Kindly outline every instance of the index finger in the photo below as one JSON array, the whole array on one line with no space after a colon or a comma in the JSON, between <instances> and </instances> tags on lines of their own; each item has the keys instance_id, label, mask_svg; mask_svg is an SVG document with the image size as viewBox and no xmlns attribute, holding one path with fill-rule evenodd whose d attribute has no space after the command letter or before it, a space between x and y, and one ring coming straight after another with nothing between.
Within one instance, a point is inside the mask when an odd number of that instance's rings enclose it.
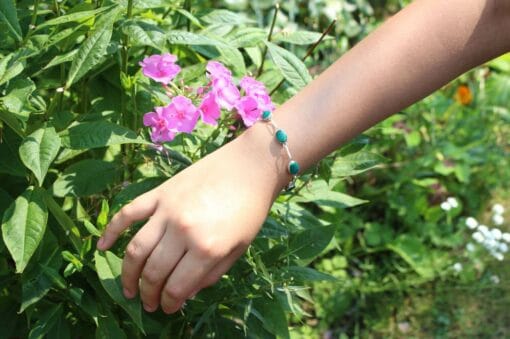
<instances>
[{"instance_id":1,"label":"index finger","mask_svg":"<svg viewBox=\"0 0 510 339\"><path fill-rule=\"evenodd\" d=\"M145 193L136 198L130 203L124 206L119 212L114 215L102 236L97 243L97 248L100 250L107 250L112 246L123 231L135 222L149 218L155 211L157 206L157 190L152 190Z\"/></svg>"}]
</instances>

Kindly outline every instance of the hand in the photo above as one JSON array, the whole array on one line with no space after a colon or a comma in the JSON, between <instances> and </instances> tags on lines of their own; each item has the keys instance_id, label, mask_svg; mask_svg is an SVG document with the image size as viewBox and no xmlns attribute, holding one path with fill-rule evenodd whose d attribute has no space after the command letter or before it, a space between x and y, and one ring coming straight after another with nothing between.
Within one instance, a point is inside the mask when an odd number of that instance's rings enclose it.
<instances>
[{"instance_id":1,"label":"hand","mask_svg":"<svg viewBox=\"0 0 510 339\"><path fill-rule=\"evenodd\" d=\"M173 313L180 309L185 300L195 295L199 290L216 282L244 252L256 235L264 221L271 206L279 191L277 181L278 174L267 158L262 162L260 156L248 150L255 150L252 138L249 147L240 137L184 170L154 189L138 197L119 211L112 219L97 246L101 250L106 250L112 246L120 234L134 222L149 219L127 246L122 268L122 284L126 298L133 298L139 290L145 311L154 312L160 304L165 313ZM258 151L260 155L265 151L270 156L268 148ZM268 134L265 143L270 145L270 138Z\"/></svg>"}]
</instances>

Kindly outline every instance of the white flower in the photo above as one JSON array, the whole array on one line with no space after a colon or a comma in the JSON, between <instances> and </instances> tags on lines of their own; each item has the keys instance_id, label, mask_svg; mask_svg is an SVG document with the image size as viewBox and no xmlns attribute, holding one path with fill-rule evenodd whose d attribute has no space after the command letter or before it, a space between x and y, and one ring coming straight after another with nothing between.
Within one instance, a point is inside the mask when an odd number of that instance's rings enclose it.
<instances>
[{"instance_id":1,"label":"white flower","mask_svg":"<svg viewBox=\"0 0 510 339\"><path fill-rule=\"evenodd\" d=\"M485 239L485 238L482 233L477 231L472 234L473 239L479 243L482 243Z\"/></svg>"},{"instance_id":2,"label":"white flower","mask_svg":"<svg viewBox=\"0 0 510 339\"><path fill-rule=\"evenodd\" d=\"M495 225L502 225L504 222L504 218L502 214L495 214L492 216L492 220Z\"/></svg>"},{"instance_id":3,"label":"white flower","mask_svg":"<svg viewBox=\"0 0 510 339\"><path fill-rule=\"evenodd\" d=\"M462 271L463 267L461 263L458 262L453 265L453 270L457 272L457 273L461 271Z\"/></svg>"},{"instance_id":4,"label":"white flower","mask_svg":"<svg viewBox=\"0 0 510 339\"><path fill-rule=\"evenodd\" d=\"M476 219L472 217L468 217L465 222L467 227L471 229L474 229L479 225L477 220Z\"/></svg>"},{"instance_id":5,"label":"white flower","mask_svg":"<svg viewBox=\"0 0 510 339\"><path fill-rule=\"evenodd\" d=\"M508 251L508 245L505 243L501 242L500 244L499 242L499 251L503 253L507 253Z\"/></svg>"},{"instance_id":6,"label":"white flower","mask_svg":"<svg viewBox=\"0 0 510 339\"><path fill-rule=\"evenodd\" d=\"M503 233L502 235L502 239L507 242L510 243L510 233Z\"/></svg>"},{"instance_id":7,"label":"white flower","mask_svg":"<svg viewBox=\"0 0 510 339\"><path fill-rule=\"evenodd\" d=\"M494 204L492 208L492 212L495 214L503 214L505 210L503 206L501 204L497 203L498 204Z\"/></svg>"},{"instance_id":8,"label":"white flower","mask_svg":"<svg viewBox=\"0 0 510 339\"><path fill-rule=\"evenodd\" d=\"M491 233L494 239L499 240L501 240L502 236L502 232L497 228L493 228L492 230L491 228Z\"/></svg>"},{"instance_id":9,"label":"white flower","mask_svg":"<svg viewBox=\"0 0 510 339\"><path fill-rule=\"evenodd\" d=\"M440 208L445 211L449 211L452 207L448 201L444 201L446 202L441 203Z\"/></svg>"},{"instance_id":10,"label":"white flower","mask_svg":"<svg viewBox=\"0 0 510 339\"><path fill-rule=\"evenodd\" d=\"M490 278L491 282L493 282L495 284L499 284L500 282L500 278L496 275L492 275Z\"/></svg>"},{"instance_id":11,"label":"white flower","mask_svg":"<svg viewBox=\"0 0 510 339\"><path fill-rule=\"evenodd\" d=\"M459 205L457 199L453 197L449 197L448 196L447 201L450 205L453 208L457 208Z\"/></svg>"},{"instance_id":12,"label":"white flower","mask_svg":"<svg viewBox=\"0 0 510 339\"><path fill-rule=\"evenodd\" d=\"M466 250L469 252L474 252L475 250L475 246L474 244L470 242L470 244L469 242L466 246Z\"/></svg>"},{"instance_id":13,"label":"white flower","mask_svg":"<svg viewBox=\"0 0 510 339\"><path fill-rule=\"evenodd\" d=\"M493 250L491 251L497 250L498 246L499 246L499 242L491 238L485 240L484 245L488 250Z\"/></svg>"},{"instance_id":14,"label":"white flower","mask_svg":"<svg viewBox=\"0 0 510 339\"><path fill-rule=\"evenodd\" d=\"M499 252L495 252L497 253L493 253L494 258L495 258L499 261L503 261L504 259L504 255L501 253Z\"/></svg>"},{"instance_id":15,"label":"white flower","mask_svg":"<svg viewBox=\"0 0 510 339\"><path fill-rule=\"evenodd\" d=\"M490 233L488 228L487 226L482 224L478 226L478 231L482 233L485 237L486 236Z\"/></svg>"}]
</instances>

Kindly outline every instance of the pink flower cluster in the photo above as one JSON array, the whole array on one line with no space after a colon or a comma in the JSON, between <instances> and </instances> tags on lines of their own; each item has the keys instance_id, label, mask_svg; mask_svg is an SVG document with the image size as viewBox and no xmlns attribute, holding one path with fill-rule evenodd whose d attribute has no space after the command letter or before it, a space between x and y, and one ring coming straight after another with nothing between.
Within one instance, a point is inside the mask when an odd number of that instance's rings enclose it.
<instances>
[{"instance_id":1,"label":"pink flower cluster","mask_svg":"<svg viewBox=\"0 0 510 339\"><path fill-rule=\"evenodd\" d=\"M192 133L200 117L203 122L216 127L222 110L235 111L246 127L252 126L259 118L263 111L271 111L275 109L265 85L249 76L245 76L240 80L239 89L236 85L229 69L219 62L215 61L209 61L206 67L207 75L209 82L206 86L198 88L195 95L189 98L181 94L171 97L171 102L165 107L155 107L154 112L145 113L143 120L144 125L151 128L151 138L153 142L158 144L173 140L177 132ZM167 53L160 55L153 55L145 58L140 64L144 75L160 83L170 92L168 86L182 69L176 64L177 59L174 55Z\"/></svg>"}]
</instances>

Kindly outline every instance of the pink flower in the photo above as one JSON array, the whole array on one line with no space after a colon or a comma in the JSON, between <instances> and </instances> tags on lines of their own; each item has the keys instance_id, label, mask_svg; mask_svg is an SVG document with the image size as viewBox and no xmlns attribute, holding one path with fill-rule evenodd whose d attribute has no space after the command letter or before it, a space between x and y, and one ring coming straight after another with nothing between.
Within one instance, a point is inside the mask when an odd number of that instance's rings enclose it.
<instances>
[{"instance_id":1,"label":"pink flower","mask_svg":"<svg viewBox=\"0 0 510 339\"><path fill-rule=\"evenodd\" d=\"M240 98L240 94L239 90L232 81L231 79L225 78L217 78L212 81L212 91L216 98L218 104L222 107L230 111L236 104Z\"/></svg>"},{"instance_id":2,"label":"pink flower","mask_svg":"<svg viewBox=\"0 0 510 339\"><path fill-rule=\"evenodd\" d=\"M262 112L256 99L250 96L244 96L237 102L236 107L238 113L241 117L245 126L250 127L255 123Z\"/></svg>"},{"instance_id":3,"label":"pink flower","mask_svg":"<svg viewBox=\"0 0 510 339\"><path fill-rule=\"evenodd\" d=\"M221 78L226 78L231 79L232 75L230 71L221 63L217 61L209 61L206 67L207 72L210 79Z\"/></svg>"},{"instance_id":4,"label":"pink flower","mask_svg":"<svg viewBox=\"0 0 510 339\"><path fill-rule=\"evenodd\" d=\"M191 133L195 127L198 120L200 114L197 108L195 107L190 99L181 95L178 95L173 98L171 103L164 108L165 112L169 117L168 121L168 125L170 128L180 132Z\"/></svg>"},{"instance_id":5,"label":"pink flower","mask_svg":"<svg viewBox=\"0 0 510 339\"><path fill-rule=\"evenodd\" d=\"M156 107L154 112L150 112L145 114L143 118L143 122L145 126L151 127L151 139L154 143L158 144L162 142L169 141L173 140L175 136L174 132L169 128L168 119L169 118L168 113L165 109L165 107Z\"/></svg>"},{"instance_id":6,"label":"pink flower","mask_svg":"<svg viewBox=\"0 0 510 339\"><path fill-rule=\"evenodd\" d=\"M215 93L209 92L204 98L199 108L201 116L203 122L210 125L215 126L217 125L217 119L219 118L221 113L220 108L216 100Z\"/></svg>"},{"instance_id":7,"label":"pink flower","mask_svg":"<svg viewBox=\"0 0 510 339\"><path fill-rule=\"evenodd\" d=\"M262 111L273 111L275 107L274 106L267 90L265 86L262 82L256 80L252 77L246 76L241 79L240 83L240 87L244 90L246 96L253 97L258 103L258 108Z\"/></svg>"},{"instance_id":8,"label":"pink flower","mask_svg":"<svg viewBox=\"0 0 510 339\"><path fill-rule=\"evenodd\" d=\"M180 72L181 68L176 64L177 56L167 53L160 55L152 55L143 59L143 61L139 63L142 67L142 71L144 75L156 81L166 85Z\"/></svg>"}]
</instances>

